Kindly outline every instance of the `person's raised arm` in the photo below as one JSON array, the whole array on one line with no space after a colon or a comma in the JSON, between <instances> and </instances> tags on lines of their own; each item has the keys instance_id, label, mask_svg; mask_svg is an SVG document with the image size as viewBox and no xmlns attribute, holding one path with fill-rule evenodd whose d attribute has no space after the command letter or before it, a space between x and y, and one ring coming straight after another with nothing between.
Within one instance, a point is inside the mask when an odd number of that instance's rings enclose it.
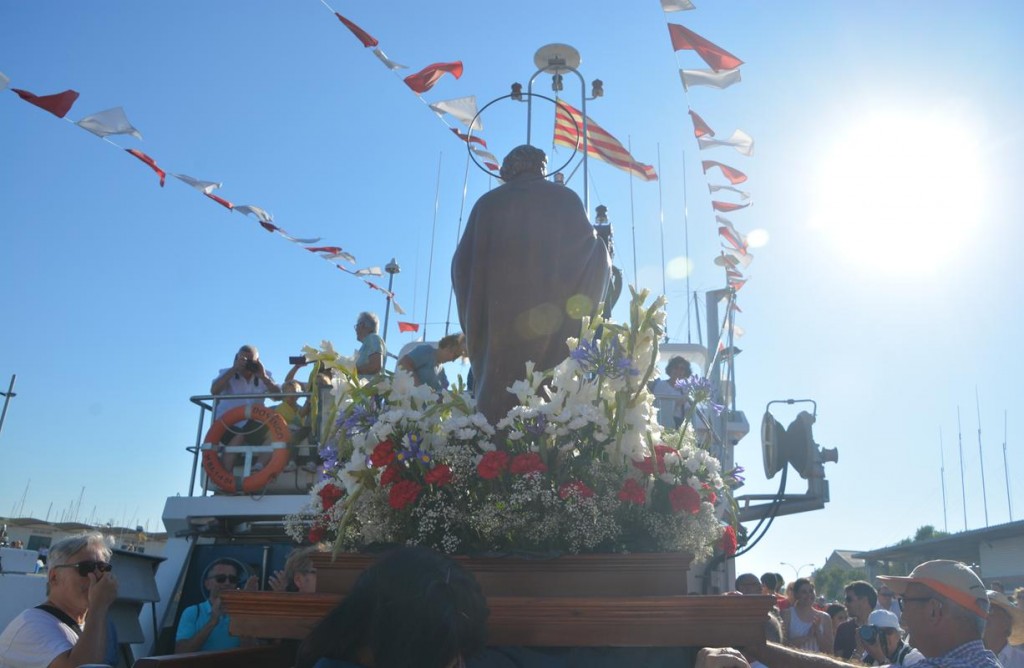
<instances>
[{"instance_id":1,"label":"person's raised arm","mask_svg":"<svg viewBox=\"0 0 1024 668\"><path fill-rule=\"evenodd\" d=\"M274 382L272 378L264 366L261 360L255 360L256 367L254 370L254 374L264 382L266 389L268 393L280 393L280 386Z\"/></svg>"},{"instance_id":2,"label":"person's raised arm","mask_svg":"<svg viewBox=\"0 0 1024 668\"><path fill-rule=\"evenodd\" d=\"M195 627L199 614L198 606L196 609L195 618L188 620L183 617L179 622L178 635L192 634L185 637L180 637L175 641L175 654L198 652L202 650L203 646L219 622L221 614L221 601L219 596L210 598L211 612L208 622L201 627ZM187 609L185 614L190 614Z\"/></svg>"},{"instance_id":3,"label":"person's raised arm","mask_svg":"<svg viewBox=\"0 0 1024 668\"><path fill-rule=\"evenodd\" d=\"M49 664L49 668L75 668L80 665L102 663L106 655L108 637L108 610L117 597L117 579L109 572L104 574L94 573L88 576L90 580L88 595L89 606L87 620L78 641L71 650L58 656Z\"/></svg>"}]
</instances>

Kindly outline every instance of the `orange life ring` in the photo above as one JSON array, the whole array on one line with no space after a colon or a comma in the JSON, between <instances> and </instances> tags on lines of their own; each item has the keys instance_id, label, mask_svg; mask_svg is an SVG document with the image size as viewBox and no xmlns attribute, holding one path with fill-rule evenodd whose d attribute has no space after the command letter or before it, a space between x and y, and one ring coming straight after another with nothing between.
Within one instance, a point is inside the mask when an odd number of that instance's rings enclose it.
<instances>
[{"instance_id":1,"label":"orange life ring","mask_svg":"<svg viewBox=\"0 0 1024 668\"><path fill-rule=\"evenodd\" d=\"M291 434L283 417L274 411L260 404L251 404L230 409L212 424L201 447L203 451L203 468L210 480L221 490L230 493L253 493L261 490L284 469L290 457L288 446ZM271 459L262 471L255 472L242 480L225 468L218 455L218 449L222 438L230 426L250 419L265 423L272 438L271 444L274 449Z\"/></svg>"}]
</instances>

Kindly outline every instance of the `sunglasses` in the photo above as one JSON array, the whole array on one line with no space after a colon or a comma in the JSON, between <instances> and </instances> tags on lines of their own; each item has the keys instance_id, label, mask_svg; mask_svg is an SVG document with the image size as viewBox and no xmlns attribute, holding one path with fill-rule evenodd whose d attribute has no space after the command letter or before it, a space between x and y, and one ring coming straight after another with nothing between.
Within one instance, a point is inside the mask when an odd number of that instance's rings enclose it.
<instances>
[{"instance_id":1,"label":"sunglasses","mask_svg":"<svg viewBox=\"0 0 1024 668\"><path fill-rule=\"evenodd\" d=\"M213 580L219 584L229 583L233 584L237 584L239 580L239 577L235 575L219 574L209 576L209 578Z\"/></svg>"},{"instance_id":2,"label":"sunglasses","mask_svg":"<svg viewBox=\"0 0 1024 668\"><path fill-rule=\"evenodd\" d=\"M106 573L112 571L112 565L108 562L92 560L87 560L72 564L64 564L56 566L56 568L77 568L78 574L83 577L87 576L96 571L102 573Z\"/></svg>"}]
</instances>

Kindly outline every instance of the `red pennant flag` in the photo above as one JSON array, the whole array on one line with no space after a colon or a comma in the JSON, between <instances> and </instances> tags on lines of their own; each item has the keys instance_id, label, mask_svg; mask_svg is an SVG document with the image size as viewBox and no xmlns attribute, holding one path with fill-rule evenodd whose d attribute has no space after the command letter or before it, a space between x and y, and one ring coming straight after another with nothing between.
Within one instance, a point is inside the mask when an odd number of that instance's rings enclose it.
<instances>
[{"instance_id":1,"label":"red pennant flag","mask_svg":"<svg viewBox=\"0 0 1024 668\"><path fill-rule=\"evenodd\" d=\"M738 67L744 63L732 54L679 24L668 24L672 44L674 51L685 50L694 50L714 71L729 70Z\"/></svg>"},{"instance_id":2,"label":"red pennant flag","mask_svg":"<svg viewBox=\"0 0 1024 668\"><path fill-rule=\"evenodd\" d=\"M79 96L78 92L69 89L61 93L43 96L38 96L30 92L20 89L12 88L11 90L24 100L51 113L60 118L65 116Z\"/></svg>"},{"instance_id":3,"label":"red pennant flag","mask_svg":"<svg viewBox=\"0 0 1024 668\"><path fill-rule=\"evenodd\" d=\"M419 328L419 324L408 322L398 321L398 327L400 332L418 332Z\"/></svg>"},{"instance_id":4,"label":"red pennant flag","mask_svg":"<svg viewBox=\"0 0 1024 668\"><path fill-rule=\"evenodd\" d=\"M163 187L165 183L165 179L166 175L165 171L160 168L151 157L142 152L135 149L124 149L129 153L149 166L156 172L160 180L160 186Z\"/></svg>"},{"instance_id":5,"label":"red pennant flag","mask_svg":"<svg viewBox=\"0 0 1024 668\"><path fill-rule=\"evenodd\" d=\"M471 142L478 143L485 147L487 146L486 142L481 138L477 136L472 136L463 133L458 130L458 128L453 127L449 129L460 139L467 143Z\"/></svg>"},{"instance_id":6,"label":"red pennant flag","mask_svg":"<svg viewBox=\"0 0 1024 668\"><path fill-rule=\"evenodd\" d=\"M721 170L724 176L729 180L731 184L736 185L746 181L747 177L743 172L719 162L711 160L706 160L701 162L705 175L710 168L717 167Z\"/></svg>"},{"instance_id":7,"label":"red pennant flag","mask_svg":"<svg viewBox=\"0 0 1024 668\"><path fill-rule=\"evenodd\" d=\"M204 193L205 196L220 204L226 208L230 210L234 208L233 204L227 200L221 197L211 193Z\"/></svg>"},{"instance_id":8,"label":"red pennant flag","mask_svg":"<svg viewBox=\"0 0 1024 668\"><path fill-rule=\"evenodd\" d=\"M438 80L446 73L452 74L456 79L460 78L463 72L463 65L461 61L456 61L448 63L436 63L428 66L419 72L405 77L404 81L413 91L419 94L423 93L431 89Z\"/></svg>"},{"instance_id":9,"label":"red pennant flag","mask_svg":"<svg viewBox=\"0 0 1024 668\"><path fill-rule=\"evenodd\" d=\"M335 12L336 17L354 34L365 47L373 47L378 46L379 42L356 24L347 19L339 13Z\"/></svg>"},{"instance_id":10,"label":"red pennant flag","mask_svg":"<svg viewBox=\"0 0 1024 668\"><path fill-rule=\"evenodd\" d=\"M261 220L257 222L267 231L272 233L278 231L278 227L272 223Z\"/></svg>"},{"instance_id":11,"label":"red pennant flag","mask_svg":"<svg viewBox=\"0 0 1024 668\"><path fill-rule=\"evenodd\" d=\"M744 204L739 204L717 201L712 201L712 205L714 210L722 212L729 212L745 208L751 205L750 203Z\"/></svg>"},{"instance_id":12,"label":"red pennant flag","mask_svg":"<svg viewBox=\"0 0 1024 668\"><path fill-rule=\"evenodd\" d=\"M659 179L653 167L636 161L620 142L588 117L587 122L587 153L591 156L604 161L637 177L646 181L653 181ZM553 144L582 149L583 145L581 131L583 127L583 114L560 99L557 100Z\"/></svg>"},{"instance_id":13,"label":"red pennant flag","mask_svg":"<svg viewBox=\"0 0 1024 668\"><path fill-rule=\"evenodd\" d=\"M715 132L710 127L697 113L692 110L687 111L691 117L694 128L694 133L695 137L708 136L714 136Z\"/></svg>"}]
</instances>

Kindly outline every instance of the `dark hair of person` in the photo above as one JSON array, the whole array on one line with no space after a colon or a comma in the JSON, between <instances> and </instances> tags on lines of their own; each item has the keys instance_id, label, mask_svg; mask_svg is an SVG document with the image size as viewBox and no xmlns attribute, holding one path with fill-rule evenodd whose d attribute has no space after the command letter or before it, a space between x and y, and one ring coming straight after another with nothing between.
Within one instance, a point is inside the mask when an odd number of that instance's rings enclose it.
<instances>
[{"instance_id":1,"label":"dark hair of person","mask_svg":"<svg viewBox=\"0 0 1024 668\"><path fill-rule=\"evenodd\" d=\"M834 620L836 616L847 611L844 605L839 603L832 603L827 606L826 611L829 616Z\"/></svg>"},{"instance_id":2,"label":"dark hair of person","mask_svg":"<svg viewBox=\"0 0 1024 668\"><path fill-rule=\"evenodd\" d=\"M775 590L777 593L782 591L786 583L786 582L782 575L778 572L774 573L776 580L776 586Z\"/></svg>"},{"instance_id":3,"label":"dark hair of person","mask_svg":"<svg viewBox=\"0 0 1024 668\"><path fill-rule=\"evenodd\" d=\"M457 346L461 348L465 346L465 336L461 333L462 332L448 335L440 339L438 343L438 348L448 348L453 346Z\"/></svg>"},{"instance_id":4,"label":"dark hair of person","mask_svg":"<svg viewBox=\"0 0 1024 668\"><path fill-rule=\"evenodd\" d=\"M371 654L374 668L444 668L457 659L465 659L483 649L486 636L486 621L489 613L483 593L473 576L448 557L422 547L403 547L386 554L360 575L341 603L325 616L299 647L295 668L311 668L321 657L356 662L361 651Z\"/></svg>"},{"instance_id":5,"label":"dark hair of person","mask_svg":"<svg viewBox=\"0 0 1024 668\"><path fill-rule=\"evenodd\" d=\"M795 595L799 592L802 587L807 586L813 586L812 582L807 578L799 578L793 582L793 594Z\"/></svg>"},{"instance_id":6,"label":"dark hair of person","mask_svg":"<svg viewBox=\"0 0 1024 668\"><path fill-rule=\"evenodd\" d=\"M209 564L206 569L205 574L206 578L210 576L210 572L215 567L221 565L226 565L231 566L234 570L237 577L242 575L240 567L238 562L231 558L218 558Z\"/></svg>"},{"instance_id":7,"label":"dark hair of person","mask_svg":"<svg viewBox=\"0 0 1024 668\"><path fill-rule=\"evenodd\" d=\"M844 591L851 592L860 598L867 598L871 608L874 609L877 603L877 593L874 587L869 583L865 581L853 581L845 586Z\"/></svg>"},{"instance_id":8,"label":"dark hair of person","mask_svg":"<svg viewBox=\"0 0 1024 668\"><path fill-rule=\"evenodd\" d=\"M775 592L777 588L777 580L775 574L770 572L766 572L761 576L760 580L763 586L770 592Z\"/></svg>"}]
</instances>

